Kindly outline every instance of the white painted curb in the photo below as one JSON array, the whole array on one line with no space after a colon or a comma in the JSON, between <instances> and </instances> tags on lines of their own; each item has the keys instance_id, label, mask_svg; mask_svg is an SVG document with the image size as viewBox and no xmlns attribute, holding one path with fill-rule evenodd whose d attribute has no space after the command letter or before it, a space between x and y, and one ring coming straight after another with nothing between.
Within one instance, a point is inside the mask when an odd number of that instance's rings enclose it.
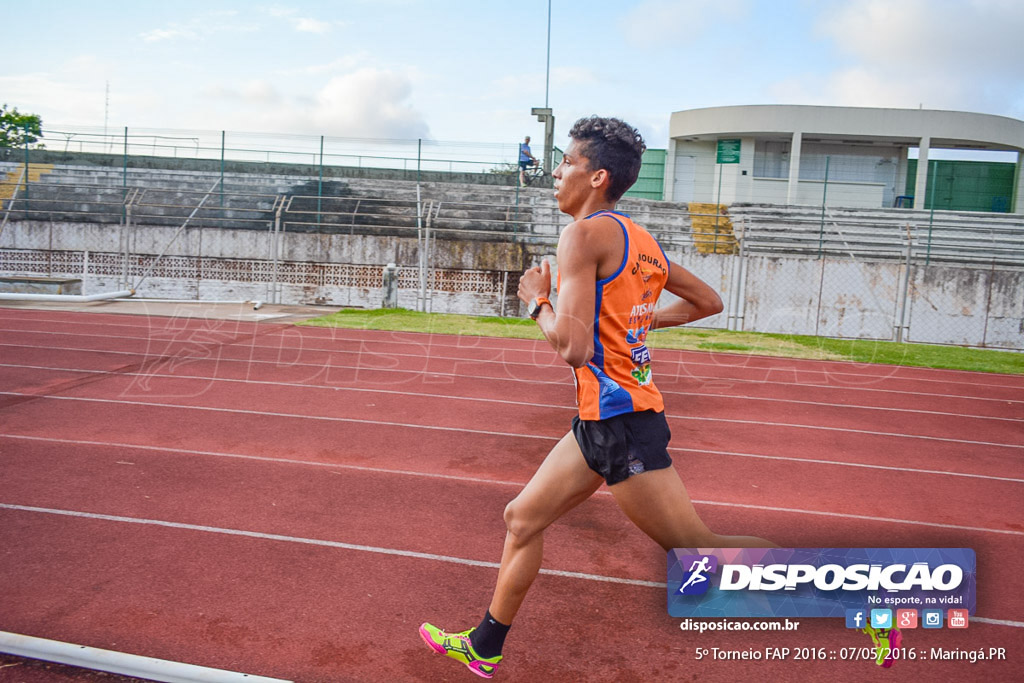
<instances>
[{"instance_id":1,"label":"white painted curb","mask_svg":"<svg viewBox=\"0 0 1024 683\"><path fill-rule=\"evenodd\" d=\"M168 683L292 683L281 679L270 678L123 653L0 631L0 652L24 657Z\"/></svg>"},{"instance_id":2,"label":"white painted curb","mask_svg":"<svg viewBox=\"0 0 1024 683\"><path fill-rule=\"evenodd\" d=\"M88 295L35 294L23 293L0 293L0 301L58 302L75 303L85 303L118 298L130 297L134 294L134 290L118 290L120 291Z\"/></svg>"}]
</instances>

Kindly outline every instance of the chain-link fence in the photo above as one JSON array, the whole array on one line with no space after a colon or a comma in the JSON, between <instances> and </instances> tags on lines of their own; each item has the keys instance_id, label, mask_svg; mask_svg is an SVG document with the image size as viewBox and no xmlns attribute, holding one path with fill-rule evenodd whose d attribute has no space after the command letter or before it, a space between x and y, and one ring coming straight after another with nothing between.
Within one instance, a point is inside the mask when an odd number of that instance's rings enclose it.
<instances>
[{"instance_id":1,"label":"chain-link fence","mask_svg":"<svg viewBox=\"0 0 1024 683\"><path fill-rule=\"evenodd\" d=\"M143 164L147 158L160 158L164 167L169 159L178 160L182 169L215 172L229 170L234 162L260 163L267 168L314 170L310 175L330 176L338 174L340 169L371 174L375 171L391 173L385 177L414 178L418 175L442 174L472 177L474 182L489 181L498 184L513 184L518 174L519 142L504 143L443 141L427 139L377 139L222 131L129 128L114 131L82 126L44 127L41 143L28 149L0 149L0 160L50 162L70 155L95 155L98 163L111 166L121 165L126 175L129 168ZM536 155L543 158L544 149Z\"/></svg>"},{"instance_id":2,"label":"chain-link fence","mask_svg":"<svg viewBox=\"0 0 1024 683\"><path fill-rule=\"evenodd\" d=\"M201 171L168 164L100 164L74 156L64 163L0 161L0 233L0 272L10 275L82 278L87 292L131 287L141 296L203 300L245 299L377 308L383 304L383 272L388 263L396 264L399 306L418 310L516 316L522 312L515 294L520 273L543 257L553 258L559 229L565 223L549 190L380 178L271 173L259 165ZM748 204L678 203L625 199L618 207L654 233L671 257L709 282L721 293L727 310L700 324L738 330L1024 349L1024 220L1018 217L930 210L893 210Z\"/></svg>"},{"instance_id":3,"label":"chain-link fence","mask_svg":"<svg viewBox=\"0 0 1024 683\"><path fill-rule=\"evenodd\" d=\"M695 250L675 254L681 263L717 288L727 309L708 324L725 329L788 334L931 343L1024 350L1024 220L1009 217L996 221L968 214L913 212L829 211L826 223L811 220L800 207L729 206L728 234L712 236L695 233ZM704 215L702 220L723 219L724 212Z\"/></svg>"},{"instance_id":4,"label":"chain-link fence","mask_svg":"<svg viewBox=\"0 0 1024 683\"><path fill-rule=\"evenodd\" d=\"M1020 180L1017 169L1020 156L1005 152L1006 160L930 160L922 176L922 196L918 197L918 159L909 158L906 146L860 143L804 142L796 160L791 157L790 142L758 139L741 158L738 152L730 156L716 151L715 142L679 143L667 163L666 200L723 204L743 203L799 206L862 208L907 208L1008 213L1019 209Z\"/></svg>"}]
</instances>

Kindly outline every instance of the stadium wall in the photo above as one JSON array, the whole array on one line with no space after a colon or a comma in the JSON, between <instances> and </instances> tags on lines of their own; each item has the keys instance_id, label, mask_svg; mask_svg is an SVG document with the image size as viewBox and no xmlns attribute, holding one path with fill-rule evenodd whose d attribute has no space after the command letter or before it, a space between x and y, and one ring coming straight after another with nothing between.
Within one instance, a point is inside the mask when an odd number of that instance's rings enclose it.
<instances>
[{"instance_id":1,"label":"stadium wall","mask_svg":"<svg viewBox=\"0 0 1024 683\"><path fill-rule=\"evenodd\" d=\"M700 326L761 332L933 343L1024 350L1024 271L924 265L923 261L885 262L853 259L711 253L670 246L668 256L717 288L727 307L722 314L701 322ZM524 313L516 294L520 272L543 257L555 261L553 243L531 245L463 240L439 240L433 248L425 302L420 286L419 245L414 237L293 233L282 235L281 261L276 266L269 257L271 235L250 230L198 228L185 231L138 289L136 296L196 300L275 300L281 303L380 308L383 302L383 262L399 264L399 307L463 314L520 316ZM0 273L82 278L84 294L119 289L125 260L119 250L121 231L117 225L67 223L51 226L27 221L8 224L0 244ZM129 262L129 282L144 274L175 232L170 228L140 226ZM674 299L666 292L662 304Z\"/></svg>"}]
</instances>

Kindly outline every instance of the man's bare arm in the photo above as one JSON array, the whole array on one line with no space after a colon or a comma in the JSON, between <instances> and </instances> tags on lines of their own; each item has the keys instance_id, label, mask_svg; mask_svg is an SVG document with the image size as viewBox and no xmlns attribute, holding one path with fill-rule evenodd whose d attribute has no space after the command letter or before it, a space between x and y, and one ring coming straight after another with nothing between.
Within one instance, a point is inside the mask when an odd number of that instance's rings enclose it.
<instances>
[{"instance_id":1,"label":"man's bare arm","mask_svg":"<svg viewBox=\"0 0 1024 683\"><path fill-rule=\"evenodd\" d=\"M558 256L560 283L557 312L545 305L536 320L546 339L565 361L573 367L583 367L593 356L593 327L597 266L601 241L593 235L593 226L581 223L572 223L564 229L559 241ZM520 282L519 297L527 303L534 298L550 295L550 269L545 261L541 267L532 268L526 272Z\"/></svg>"},{"instance_id":2,"label":"man's bare arm","mask_svg":"<svg viewBox=\"0 0 1024 683\"><path fill-rule=\"evenodd\" d=\"M680 300L655 310L650 329L658 329L681 325L714 315L723 310L723 304L718 294L708 285L680 265L669 262L669 278L664 289L681 298Z\"/></svg>"}]
</instances>

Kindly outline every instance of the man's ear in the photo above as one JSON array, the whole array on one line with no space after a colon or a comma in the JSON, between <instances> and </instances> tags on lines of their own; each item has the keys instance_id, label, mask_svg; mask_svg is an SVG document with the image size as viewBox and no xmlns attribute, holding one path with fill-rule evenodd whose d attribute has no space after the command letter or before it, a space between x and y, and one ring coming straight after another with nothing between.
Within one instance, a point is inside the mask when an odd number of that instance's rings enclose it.
<instances>
[{"instance_id":1,"label":"man's ear","mask_svg":"<svg viewBox=\"0 0 1024 683\"><path fill-rule=\"evenodd\" d=\"M610 185L611 176L607 169L599 169L596 171L592 172L591 181L591 186L596 189Z\"/></svg>"}]
</instances>

